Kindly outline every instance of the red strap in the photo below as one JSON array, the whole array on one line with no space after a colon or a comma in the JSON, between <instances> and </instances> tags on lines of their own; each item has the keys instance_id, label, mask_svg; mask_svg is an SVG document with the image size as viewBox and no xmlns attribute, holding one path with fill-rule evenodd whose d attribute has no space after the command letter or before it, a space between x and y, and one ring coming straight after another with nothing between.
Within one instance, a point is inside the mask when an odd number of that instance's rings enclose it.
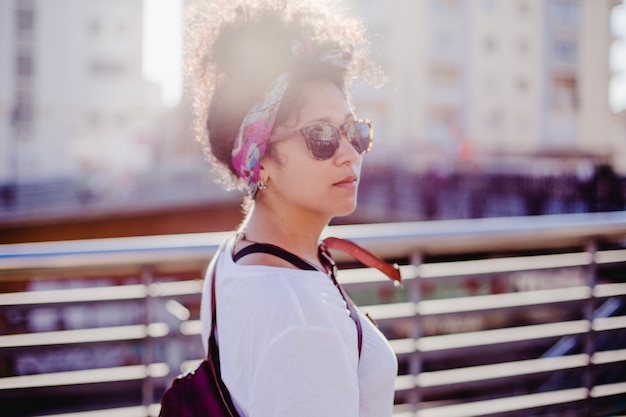
<instances>
[{"instance_id":1,"label":"red strap","mask_svg":"<svg viewBox=\"0 0 626 417\"><path fill-rule=\"evenodd\" d=\"M396 264L390 264L358 245L351 241L334 237L328 237L322 241L328 248L338 250L348 254L367 266L376 268L382 272L392 280L400 284L402 278L401 277L399 266Z\"/></svg>"}]
</instances>

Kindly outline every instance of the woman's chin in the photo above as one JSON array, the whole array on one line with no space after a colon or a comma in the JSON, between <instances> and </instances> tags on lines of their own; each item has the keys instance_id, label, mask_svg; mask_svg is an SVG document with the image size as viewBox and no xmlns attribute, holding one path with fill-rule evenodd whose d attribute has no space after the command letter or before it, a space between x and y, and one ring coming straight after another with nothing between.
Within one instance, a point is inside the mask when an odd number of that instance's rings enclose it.
<instances>
[{"instance_id":1,"label":"woman's chin","mask_svg":"<svg viewBox=\"0 0 626 417\"><path fill-rule=\"evenodd\" d=\"M339 207L338 206L335 212L333 217L342 217L347 216L351 214L355 211L357 206L356 202L356 198L355 201L351 202L350 204L346 204Z\"/></svg>"}]
</instances>

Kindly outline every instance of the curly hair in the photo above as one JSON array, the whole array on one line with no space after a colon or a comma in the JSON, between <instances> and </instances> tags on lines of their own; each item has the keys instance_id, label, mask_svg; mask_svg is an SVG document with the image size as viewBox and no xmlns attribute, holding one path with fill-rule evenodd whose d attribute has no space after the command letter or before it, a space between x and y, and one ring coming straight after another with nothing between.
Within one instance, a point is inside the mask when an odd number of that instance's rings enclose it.
<instances>
[{"instance_id":1,"label":"curly hair","mask_svg":"<svg viewBox=\"0 0 626 417\"><path fill-rule=\"evenodd\" d=\"M335 83L348 97L347 86L360 76L375 87L383 81L381 70L368 56L369 45L363 22L347 14L347 10L338 10L318 0L194 0L186 10L186 88L190 89L193 99L195 138L202 144L207 157L218 175L217 179L229 189L244 188L243 183L235 174L231 160L232 145L247 111L262 97L265 90L280 74L290 72L291 80L276 119L276 126L284 124L298 108L298 91L303 82L314 79L328 79ZM304 39L310 40L313 55L325 50L340 48L351 50L353 58L349 66L344 68L296 57L290 50L290 41Z\"/></svg>"}]
</instances>

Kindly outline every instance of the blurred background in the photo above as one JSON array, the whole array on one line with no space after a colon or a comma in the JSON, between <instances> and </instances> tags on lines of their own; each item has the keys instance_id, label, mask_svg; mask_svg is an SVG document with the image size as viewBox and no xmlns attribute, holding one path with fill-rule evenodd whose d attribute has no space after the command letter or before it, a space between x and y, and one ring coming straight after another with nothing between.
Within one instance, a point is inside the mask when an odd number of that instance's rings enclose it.
<instances>
[{"instance_id":1,"label":"blurred background","mask_svg":"<svg viewBox=\"0 0 626 417\"><path fill-rule=\"evenodd\" d=\"M612 210L624 210L626 150L626 4L616 0L438 0L381 2L349 0L344 3L367 21L374 55L389 76L389 84L378 90L357 84L353 96L359 115L375 120L376 144L364 167L359 210L336 223L464 218ZM182 16L185 0L2 0L0 8L0 243L231 229L238 223L241 194L224 192L211 181L210 168L192 134L189 95L182 82Z\"/></svg>"},{"instance_id":2,"label":"blurred background","mask_svg":"<svg viewBox=\"0 0 626 417\"><path fill-rule=\"evenodd\" d=\"M364 162L357 210L349 217L333 219L334 233L356 241L402 266L406 287L398 289L347 259L341 259L342 280L353 298L378 320L399 358L400 374L396 383L395 417L540 416L610 416L626 410L626 0L343 0L343 4L366 21L374 55L390 79L380 90L357 83L352 96L359 116L375 122L375 146ZM241 221L242 193L225 191L212 181L211 168L193 137L190 98L182 77L183 9L194 0L0 0L0 399L2 416L113 417L157 416L160 396L173 378L202 358L198 321L203 272L219 241Z\"/></svg>"}]
</instances>

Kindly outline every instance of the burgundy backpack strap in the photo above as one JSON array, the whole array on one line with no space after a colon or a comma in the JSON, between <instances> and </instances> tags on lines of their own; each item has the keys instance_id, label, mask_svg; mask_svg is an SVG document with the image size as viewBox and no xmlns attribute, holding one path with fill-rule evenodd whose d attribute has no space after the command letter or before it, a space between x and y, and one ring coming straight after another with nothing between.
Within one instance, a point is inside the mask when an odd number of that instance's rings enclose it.
<instances>
[{"instance_id":1,"label":"burgundy backpack strap","mask_svg":"<svg viewBox=\"0 0 626 417\"><path fill-rule=\"evenodd\" d=\"M381 259L367 250L351 241L344 239L333 237L329 237L323 240L322 245L330 249L333 249L341 251L350 255L365 265L371 267L378 269L397 284L401 283L401 276L399 266L396 264L390 264Z\"/></svg>"},{"instance_id":2,"label":"burgundy backpack strap","mask_svg":"<svg viewBox=\"0 0 626 417\"><path fill-rule=\"evenodd\" d=\"M214 256L217 259L212 263L211 280L211 309L212 313L211 320L211 330L208 343L208 355L207 363L214 373L218 382L221 396L224 403L228 405L228 410L227 410L231 417L237 417L237 415L233 414L233 410L236 410L228 390L221 377L221 368L219 350L216 338L217 325L216 306L216 276L217 262L219 255L223 252L224 246L223 244L218 250Z\"/></svg>"}]
</instances>

